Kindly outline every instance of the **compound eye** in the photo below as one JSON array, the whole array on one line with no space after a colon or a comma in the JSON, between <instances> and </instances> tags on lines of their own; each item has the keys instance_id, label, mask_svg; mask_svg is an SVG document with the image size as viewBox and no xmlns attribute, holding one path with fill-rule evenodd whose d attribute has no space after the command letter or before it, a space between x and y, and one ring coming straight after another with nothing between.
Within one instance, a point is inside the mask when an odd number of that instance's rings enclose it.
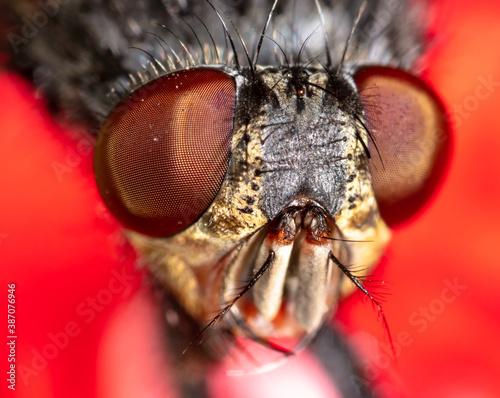
<instances>
[{"instance_id":1,"label":"compound eye","mask_svg":"<svg viewBox=\"0 0 500 398\"><path fill-rule=\"evenodd\" d=\"M220 190L229 162L235 102L235 83L231 77L219 71L208 69L195 69L172 73L157 79L141 87L115 107L106 119L100 131L100 141L96 148L94 163L97 185L104 202L117 219L127 228L153 237L167 237L179 232L193 224L208 208Z\"/></svg>"},{"instance_id":2,"label":"compound eye","mask_svg":"<svg viewBox=\"0 0 500 398\"><path fill-rule=\"evenodd\" d=\"M437 188L444 175L451 154L451 131L444 107L433 91L422 81L409 73L391 67L367 67L358 71L354 77L363 106L367 125L373 139L368 143L372 157L369 163L375 194L382 217L391 227L407 220L422 208Z\"/></svg>"}]
</instances>

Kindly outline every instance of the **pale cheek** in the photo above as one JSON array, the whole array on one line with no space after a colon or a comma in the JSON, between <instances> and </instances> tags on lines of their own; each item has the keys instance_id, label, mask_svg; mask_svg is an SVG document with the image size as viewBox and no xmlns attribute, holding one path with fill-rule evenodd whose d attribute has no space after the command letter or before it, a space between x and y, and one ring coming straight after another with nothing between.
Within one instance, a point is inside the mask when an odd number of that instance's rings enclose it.
<instances>
[{"instance_id":1,"label":"pale cheek","mask_svg":"<svg viewBox=\"0 0 500 398\"><path fill-rule=\"evenodd\" d=\"M171 368L168 358L164 330L161 324L161 315L158 310L159 303L154 300L149 292L143 290L135 293L130 297L119 303L104 329L97 356L97 397L119 397L124 398L147 397L178 397L175 391L175 370Z\"/></svg>"},{"instance_id":2,"label":"pale cheek","mask_svg":"<svg viewBox=\"0 0 500 398\"><path fill-rule=\"evenodd\" d=\"M277 397L300 398L306 397L311 398L341 398L336 388L332 384L329 377L314 358L305 351L300 353L287 359L285 363L274 369L264 372L233 376L228 376L226 372L232 368L231 358L210 370L208 378L208 390L211 397L216 398L236 397L243 398L273 398ZM247 358L247 363L244 363L244 356L241 356L241 366L255 366L251 359Z\"/></svg>"}]
</instances>

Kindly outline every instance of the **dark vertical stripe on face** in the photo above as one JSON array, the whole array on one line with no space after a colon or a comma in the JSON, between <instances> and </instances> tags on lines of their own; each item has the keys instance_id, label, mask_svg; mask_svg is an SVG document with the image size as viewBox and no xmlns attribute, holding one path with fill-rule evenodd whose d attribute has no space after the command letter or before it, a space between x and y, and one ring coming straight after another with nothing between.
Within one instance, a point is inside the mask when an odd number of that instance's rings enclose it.
<instances>
[{"instance_id":1,"label":"dark vertical stripe on face","mask_svg":"<svg viewBox=\"0 0 500 398\"><path fill-rule=\"evenodd\" d=\"M269 88L268 97L272 95L278 99L279 107L275 108L268 102L257 101L256 106L248 108L255 113L250 115L249 133L262 136L262 156L263 194L260 201L261 210L269 219L273 218L291 202L301 196L307 196L321 204L331 216L335 215L342 207L344 202L348 175L356 165L347 159L347 152L355 150L355 141L352 116L341 109L341 105L336 97L322 89L329 79L326 73L311 74L309 83L299 84L295 72L270 70L263 73L263 78ZM264 119L265 125L258 121Z\"/></svg>"}]
</instances>

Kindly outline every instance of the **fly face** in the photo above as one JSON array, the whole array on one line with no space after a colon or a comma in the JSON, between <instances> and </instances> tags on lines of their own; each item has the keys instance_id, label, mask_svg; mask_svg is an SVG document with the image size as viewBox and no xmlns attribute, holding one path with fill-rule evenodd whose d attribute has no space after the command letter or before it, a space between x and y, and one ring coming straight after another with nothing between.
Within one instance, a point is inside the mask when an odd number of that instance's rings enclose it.
<instances>
[{"instance_id":1,"label":"fly face","mask_svg":"<svg viewBox=\"0 0 500 398\"><path fill-rule=\"evenodd\" d=\"M137 233L130 232L131 241L146 257L154 273L174 295L188 313L201 324L220 310L213 322L237 335L244 335L267 343L284 338L297 342L313 336L325 318L335 307L340 296L357 286L363 290L360 282L379 259L389 238L388 228L380 216L370 171L369 132L361 117L367 108L353 78L337 77L328 71L300 68L257 68L245 71L213 66L172 73L146 85L116 108L103 124L103 141L96 151L96 177L103 198L118 218ZM407 121L414 134L427 132L425 124L414 126L414 114L433 112L431 95L402 81L407 98L400 92L398 106L405 105L402 115L395 112L399 123ZM369 67L355 76L363 84L364 73L377 80L379 90L407 77L406 73L375 69L373 77ZM401 198L422 194L409 188L398 193ZM364 266L363 274L348 268L351 264ZM394 101L394 89L390 87L389 101ZM369 122L377 128L376 113ZM391 149L382 146L380 156Z\"/></svg>"},{"instance_id":2,"label":"fly face","mask_svg":"<svg viewBox=\"0 0 500 398\"><path fill-rule=\"evenodd\" d=\"M223 232L232 231L230 240L236 245L221 266L220 279L215 283L219 306L231 303L245 285L255 280L252 290L237 300L228 317L230 323L239 327L244 334L268 341L277 337L300 338L313 336L326 314L333 309L343 289L341 272L328 256L333 255L347 263L353 260L348 240L371 240L370 256L356 259L367 265L374 264L388 239L387 229L378 215L367 167L366 155L359 140L367 138L348 110L332 92L341 86L327 73L298 68L294 70L263 68L243 81L236 104L233 154L226 182L213 205L200 221L206 225L228 225ZM354 102L354 89L350 88L350 97L342 100ZM342 81L344 90L349 83Z\"/></svg>"},{"instance_id":3,"label":"fly face","mask_svg":"<svg viewBox=\"0 0 500 398\"><path fill-rule=\"evenodd\" d=\"M335 308L340 297L357 288L372 300L386 322L380 306L363 282L381 256L391 234L383 218L393 223L409 217L425 202L443 174L449 149L448 125L442 105L430 89L415 76L393 67L351 66L349 73L343 73L343 58L336 67L317 64L270 67L256 65L261 41L251 66L210 64L189 66L164 75L140 87L115 107L103 123L95 157L96 179L104 202L129 231L130 240L145 258L151 270L191 317L202 326L227 331L234 336L244 336L287 353L308 342ZM293 341L285 348L284 341Z\"/></svg>"}]
</instances>

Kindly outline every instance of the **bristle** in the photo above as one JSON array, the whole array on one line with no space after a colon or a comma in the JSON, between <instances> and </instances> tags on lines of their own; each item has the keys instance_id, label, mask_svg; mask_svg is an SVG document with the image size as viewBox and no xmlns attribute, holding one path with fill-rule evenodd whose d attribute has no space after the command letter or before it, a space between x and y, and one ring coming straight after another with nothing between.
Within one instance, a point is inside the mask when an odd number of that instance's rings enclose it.
<instances>
[{"instance_id":1,"label":"bristle","mask_svg":"<svg viewBox=\"0 0 500 398\"><path fill-rule=\"evenodd\" d=\"M282 53L286 62L296 59L302 45L315 29L324 22L323 35L315 35L308 40L307 47L311 63L339 65L345 43L360 7L361 0L319 1L316 8L305 2L277 2L271 18L273 34L289 38L280 48L270 40L265 41L254 32L265 25L267 14L256 10L270 10L273 3L269 0L255 0L242 3L235 7L224 1L213 2L214 14L209 3L194 0L180 1L151 0L143 3L130 0L95 1L83 0L59 5L47 18L47 24L39 28L22 22L5 36L1 45L9 50L19 69L41 86L55 111L68 117L70 121L83 123L95 127L123 96L123 80L128 76L136 76L130 83L131 89L137 88L136 82L197 64L220 64L221 60L236 67L245 55L243 43L259 42L254 58L261 65L273 65L276 61L276 50ZM422 50L424 38L423 28L417 27L415 8L410 8L406 1L394 2L375 0L368 3L347 51L345 63L348 69L350 62L397 65L409 69ZM29 21L38 8L35 2L25 1L22 8L17 0L7 0L4 5L5 15L11 15L18 20ZM240 34L240 43L233 42L226 50L226 38L231 42L234 29L221 29L220 19L226 13ZM206 52L199 44L207 43L213 50ZM301 15L300 24L292 20L292 15ZM37 32L32 37L27 35L29 28ZM134 47L143 50L142 56Z\"/></svg>"}]
</instances>

